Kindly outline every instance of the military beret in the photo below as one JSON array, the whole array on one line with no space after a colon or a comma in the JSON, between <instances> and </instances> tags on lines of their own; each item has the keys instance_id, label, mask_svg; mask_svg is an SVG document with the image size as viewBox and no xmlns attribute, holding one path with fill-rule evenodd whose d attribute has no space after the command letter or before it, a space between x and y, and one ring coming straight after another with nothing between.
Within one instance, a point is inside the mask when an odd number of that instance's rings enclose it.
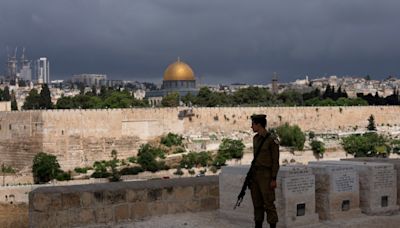
<instances>
[{"instance_id":1,"label":"military beret","mask_svg":"<svg viewBox=\"0 0 400 228\"><path fill-rule=\"evenodd\" d=\"M251 116L252 121L254 121L265 120L266 119L266 115L262 114L255 114Z\"/></svg>"}]
</instances>

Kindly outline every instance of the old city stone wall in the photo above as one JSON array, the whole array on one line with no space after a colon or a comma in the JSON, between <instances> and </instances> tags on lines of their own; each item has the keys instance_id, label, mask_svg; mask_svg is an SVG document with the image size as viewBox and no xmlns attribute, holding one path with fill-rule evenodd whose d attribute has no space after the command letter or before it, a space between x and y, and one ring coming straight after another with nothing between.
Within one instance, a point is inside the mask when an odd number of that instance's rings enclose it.
<instances>
[{"instance_id":1,"label":"old city stone wall","mask_svg":"<svg viewBox=\"0 0 400 228\"><path fill-rule=\"evenodd\" d=\"M218 185L219 181L217 176L210 176L199 178L180 178L176 179L110 183L104 184L80 185L57 187L45 187L36 189L29 193L29 212L30 216L29 227L61 227L94 226L114 226L135 221L154 216L187 212L194 212L214 210L219 209L219 190Z\"/></svg>"},{"instance_id":2,"label":"old city stone wall","mask_svg":"<svg viewBox=\"0 0 400 228\"><path fill-rule=\"evenodd\" d=\"M43 139L43 124L41 112L0 112L0 162L17 168L22 168L31 162L36 153L42 151L43 145L42 141Z\"/></svg>"},{"instance_id":3,"label":"old city stone wall","mask_svg":"<svg viewBox=\"0 0 400 228\"><path fill-rule=\"evenodd\" d=\"M364 106L360 107L257 107L243 108L239 107L229 108L193 108L193 117L180 117L179 113L184 109L178 108L118 109L102 110L60 110L38 111L8 112L0 112L0 144L1 162L20 168L31 164L33 156L38 152L42 151L56 155L63 169L72 169L78 166L92 165L95 160L109 159L111 150L116 149L121 158L136 155L138 147L149 140L167 133L171 132L187 135L207 135L216 134L228 136L235 132L250 130L250 116L255 113L267 113L269 127L275 127L286 122L299 125L304 131L326 132L334 130L351 131L355 127L362 128L368 125L368 117L373 114L378 125L385 124L400 126L400 119L398 115L400 107L396 106Z\"/></svg>"}]
</instances>

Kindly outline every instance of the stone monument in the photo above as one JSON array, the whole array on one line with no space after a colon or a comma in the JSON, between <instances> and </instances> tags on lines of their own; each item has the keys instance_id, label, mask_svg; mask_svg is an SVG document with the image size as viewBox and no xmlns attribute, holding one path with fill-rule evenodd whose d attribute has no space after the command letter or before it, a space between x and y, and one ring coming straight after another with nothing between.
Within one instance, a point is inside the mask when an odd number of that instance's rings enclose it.
<instances>
[{"instance_id":1,"label":"stone monument","mask_svg":"<svg viewBox=\"0 0 400 228\"><path fill-rule=\"evenodd\" d=\"M397 212L399 208L396 204L397 202L397 179L393 164L385 163L367 162L345 161L321 161L321 163L338 165L342 166L346 165L355 168L359 176L360 190L360 207L362 212L369 215L374 215L391 214Z\"/></svg>"},{"instance_id":2,"label":"stone monument","mask_svg":"<svg viewBox=\"0 0 400 228\"><path fill-rule=\"evenodd\" d=\"M276 199L275 203L279 218L278 227L294 227L316 223L318 223L318 214L315 213L315 179L310 169L302 165L292 165L288 166L281 166L278 174L277 181L278 185L276 191ZM219 177L220 197L220 215L226 218L240 220L253 223L253 207L250 195L250 191L248 189L241 206L233 210L234 206L248 170L250 166L233 166L223 167Z\"/></svg>"},{"instance_id":3,"label":"stone monument","mask_svg":"<svg viewBox=\"0 0 400 228\"><path fill-rule=\"evenodd\" d=\"M309 167L311 168L316 179L316 210L321 220L329 220L354 217L360 216L361 212L359 205L359 178L357 172L354 167L346 165L341 166L337 165L326 164L321 162L310 162Z\"/></svg>"},{"instance_id":4,"label":"stone monument","mask_svg":"<svg viewBox=\"0 0 400 228\"><path fill-rule=\"evenodd\" d=\"M370 162L380 162L393 164L396 171L397 179L397 205L400 205L400 159L379 158L376 157L356 157L358 158L344 159L340 159L345 161L347 161L346 160Z\"/></svg>"}]
</instances>

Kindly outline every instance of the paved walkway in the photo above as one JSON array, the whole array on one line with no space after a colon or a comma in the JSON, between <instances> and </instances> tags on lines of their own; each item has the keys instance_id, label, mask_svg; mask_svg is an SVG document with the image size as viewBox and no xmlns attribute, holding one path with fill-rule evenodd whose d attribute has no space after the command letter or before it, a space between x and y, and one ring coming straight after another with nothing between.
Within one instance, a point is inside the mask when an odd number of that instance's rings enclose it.
<instances>
[{"instance_id":1,"label":"paved walkway","mask_svg":"<svg viewBox=\"0 0 400 228\"><path fill-rule=\"evenodd\" d=\"M240 222L231 220L223 219L218 216L218 211L213 211L211 212L189 213L175 214L149 218L149 219L128 224L115 226L112 228L186 228L236 228L253 227L253 223ZM396 215L386 216L370 216L362 215L361 217L350 219L325 222L306 226L298 227L301 228L400 228L400 214ZM102 227L106 227L104 226L95 226L92 228ZM264 227L268 227L265 223Z\"/></svg>"}]
</instances>

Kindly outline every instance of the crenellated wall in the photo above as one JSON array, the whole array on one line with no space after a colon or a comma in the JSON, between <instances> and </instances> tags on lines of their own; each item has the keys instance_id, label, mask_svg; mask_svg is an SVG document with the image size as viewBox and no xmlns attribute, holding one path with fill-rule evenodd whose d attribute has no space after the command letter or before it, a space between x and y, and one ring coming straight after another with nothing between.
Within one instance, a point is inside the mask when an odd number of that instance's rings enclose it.
<instances>
[{"instance_id":1,"label":"crenellated wall","mask_svg":"<svg viewBox=\"0 0 400 228\"><path fill-rule=\"evenodd\" d=\"M267 114L269 127L275 127L286 122L299 125L305 131L312 130L318 132L325 132L334 130L351 131L354 127L363 128L368 124L367 118L373 113L377 125L385 125L400 126L400 106L357 106L355 107L244 107L222 108L193 108L193 117L180 117L181 108L145 108L123 109L81 110L57 110L10 112L0 112L0 161L18 168L23 168L30 165L35 154L42 151L56 155L63 169L72 169L78 166L92 165L95 160L110 159L111 150L116 149L120 158L136 155L139 146L149 140L167 133L171 132L187 135L201 135L218 134L228 136L236 132L243 131L250 132L250 115L257 113Z\"/></svg>"}]
</instances>

